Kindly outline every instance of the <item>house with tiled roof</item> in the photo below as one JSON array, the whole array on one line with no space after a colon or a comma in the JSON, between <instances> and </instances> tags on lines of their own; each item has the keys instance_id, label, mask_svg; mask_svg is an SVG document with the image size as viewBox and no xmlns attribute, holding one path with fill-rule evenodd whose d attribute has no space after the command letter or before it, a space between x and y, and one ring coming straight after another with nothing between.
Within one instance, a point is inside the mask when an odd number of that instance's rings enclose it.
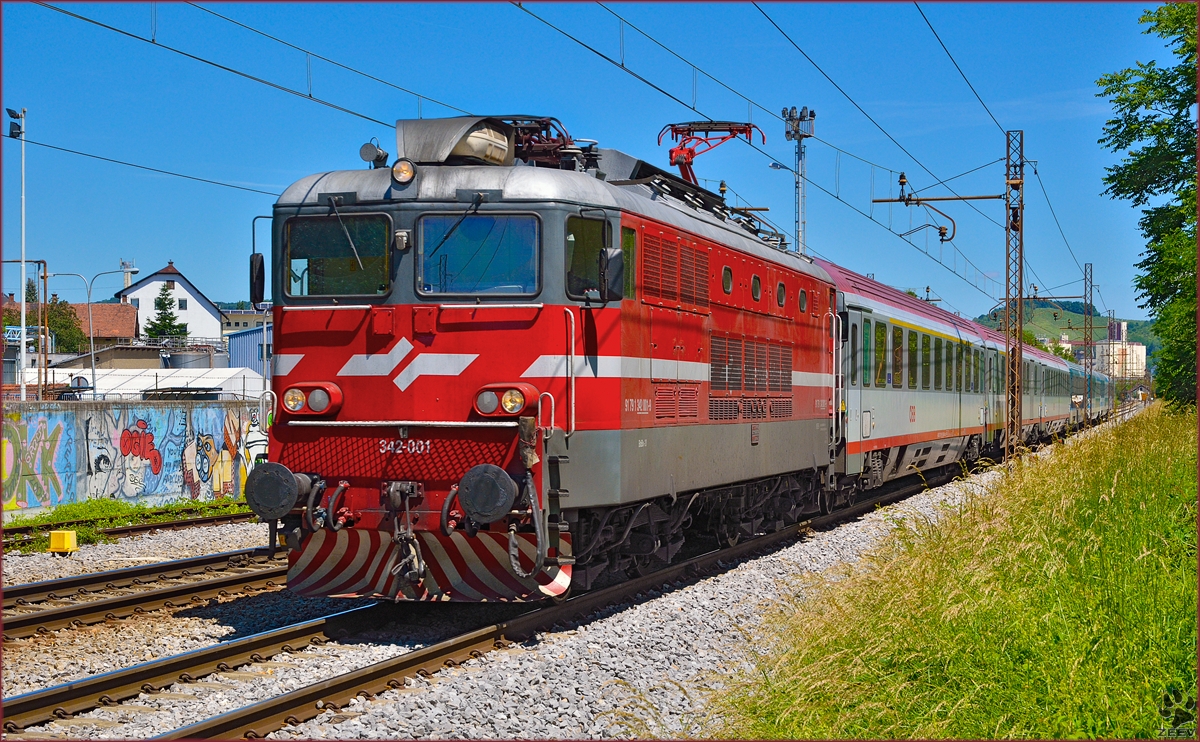
<instances>
[{"instance_id":1,"label":"house with tiled roof","mask_svg":"<svg viewBox=\"0 0 1200 742\"><path fill-rule=\"evenodd\" d=\"M122 342L132 341L139 336L139 319L137 309L128 304L94 303L90 306L92 331L96 347L101 347ZM89 328L89 304L70 304L79 319L82 331L87 335Z\"/></svg>"},{"instance_id":2,"label":"house with tiled roof","mask_svg":"<svg viewBox=\"0 0 1200 742\"><path fill-rule=\"evenodd\" d=\"M187 324L189 338L222 338L222 314L219 308L202 293L174 266L173 261L168 261L167 266L118 291L115 295L122 304L130 305L136 309L138 326L144 329L155 317L154 303L165 283L169 292L176 302L174 313L179 321Z\"/></svg>"}]
</instances>

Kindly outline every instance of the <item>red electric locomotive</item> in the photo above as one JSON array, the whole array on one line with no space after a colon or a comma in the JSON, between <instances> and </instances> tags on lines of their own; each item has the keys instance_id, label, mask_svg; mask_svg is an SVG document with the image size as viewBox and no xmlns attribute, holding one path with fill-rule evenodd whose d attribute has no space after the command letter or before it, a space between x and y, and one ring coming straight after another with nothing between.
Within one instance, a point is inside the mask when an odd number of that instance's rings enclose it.
<instances>
[{"instance_id":1,"label":"red electric locomotive","mask_svg":"<svg viewBox=\"0 0 1200 742\"><path fill-rule=\"evenodd\" d=\"M374 168L314 174L290 186L274 205L270 279L274 302L272 390L262 400L269 409L270 461L254 468L245 484L247 501L289 548L288 587L299 594L469 601L557 598L606 576L651 570L672 560L687 537L705 536L726 543L782 527L814 512L830 510L862 488L879 485L876 454L846 456L844 383L848 326L831 273L805 256L783 250L781 238L718 196L636 158L569 137L554 118L503 116L397 122L395 163L375 145L360 152ZM980 453L968 429L937 430L954 444L947 461ZM251 261L252 299L262 301L266 274L262 254ZM886 448L884 464L913 460Z\"/></svg>"}]
</instances>

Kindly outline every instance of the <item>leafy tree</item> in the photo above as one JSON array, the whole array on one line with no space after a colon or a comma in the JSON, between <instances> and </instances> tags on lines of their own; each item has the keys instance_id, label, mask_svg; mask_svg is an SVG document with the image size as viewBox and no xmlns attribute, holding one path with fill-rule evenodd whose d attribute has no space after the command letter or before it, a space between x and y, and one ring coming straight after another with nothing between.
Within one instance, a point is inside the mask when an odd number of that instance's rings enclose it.
<instances>
[{"instance_id":1,"label":"leafy tree","mask_svg":"<svg viewBox=\"0 0 1200 742\"><path fill-rule=\"evenodd\" d=\"M76 353L86 351L88 344L88 338L82 322L69 302L61 299L53 299L46 306L48 328L54 335L56 342L55 351L65 353ZM3 313L3 324L8 325L20 325L20 310L14 307L5 309ZM28 327L31 328L37 324L38 320L36 309L27 314ZM32 343L36 337L36 331L29 328L29 337Z\"/></svg>"},{"instance_id":2,"label":"leafy tree","mask_svg":"<svg viewBox=\"0 0 1200 742\"><path fill-rule=\"evenodd\" d=\"M1144 32L1164 38L1178 64L1161 68L1154 60L1106 75L1096 81L1102 91L1097 96L1111 99L1115 117L1106 122L1100 144L1124 156L1120 163L1106 169L1104 193L1115 199L1129 200L1134 207L1143 207L1139 225L1147 243L1135 282L1141 307L1149 310L1162 345L1155 355L1158 393L1170 403L1192 405L1196 403L1196 223L1196 82L1197 6L1193 3L1169 4L1145 12L1139 20L1148 27Z\"/></svg>"},{"instance_id":3,"label":"leafy tree","mask_svg":"<svg viewBox=\"0 0 1200 742\"><path fill-rule=\"evenodd\" d=\"M154 319L146 325L145 331L148 337L152 338L169 337L181 337L188 335L187 324L178 321L178 317L174 312L176 302L165 282L163 283L154 304L156 313Z\"/></svg>"}]
</instances>

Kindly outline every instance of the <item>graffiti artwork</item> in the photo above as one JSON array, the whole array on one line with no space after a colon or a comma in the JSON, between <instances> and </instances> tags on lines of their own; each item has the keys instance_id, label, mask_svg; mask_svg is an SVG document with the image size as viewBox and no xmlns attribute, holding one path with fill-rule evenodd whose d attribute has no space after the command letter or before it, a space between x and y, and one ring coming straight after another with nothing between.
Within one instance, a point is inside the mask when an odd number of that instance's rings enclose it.
<instances>
[{"instance_id":1,"label":"graffiti artwork","mask_svg":"<svg viewBox=\"0 0 1200 742\"><path fill-rule=\"evenodd\" d=\"M18 415L5 415L3 423L3 448L0 457L3 462L3 510L48 507L75 501L75 476L76 464L75 435L73 414L46 412L28 418Z\"/></svg>"},{"instance_id":2,"label":"graffiti artwork","mask_svg":"<svg viewBox=\"0 0 1200 742\"><path fill-rule=\"evenodd\" d=\"M182 498L204 500L222 496L239 497L248 473L256 463L266 458L268 440L259 423L257 410L240 403L224 403L156 405L152 403L111 402L100 404L28 404L21 412L6 414L3 423L3 445L0 451L3 473L3 506L5 510L40 508L95 497L117 498L154 506Z\"/></svg>"},{"instance_id":3,"label":"graffiti artwork","mask_svg":"<svg viewBox=\"0 0 1200 742\"><path fill-rule=\"evenodd\" d=\"M105 497L136 500L145 504L160 504L178 498L182 490L182 454L188 430L187 411L182 408L150 408L112 406L100 410L79 413L86 438L88 454L86 477L88 498Z\"/></svg>"}]
</instances>

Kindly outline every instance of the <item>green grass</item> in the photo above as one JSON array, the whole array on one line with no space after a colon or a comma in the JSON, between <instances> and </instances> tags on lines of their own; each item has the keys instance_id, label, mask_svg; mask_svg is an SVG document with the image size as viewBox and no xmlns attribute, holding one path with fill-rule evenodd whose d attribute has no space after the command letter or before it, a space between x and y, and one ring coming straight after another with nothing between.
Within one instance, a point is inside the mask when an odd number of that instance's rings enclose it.
<instances>
[{"instance_id":1,"label":"green grass","mask_svg":"<svg viewBox=\"0 0 1200 742\"><path fill-rule=\"evenodd\" d=\"M97 498L62 505L33 516L18 515L4 524L5 529L28 526L40 526L35 539L9 547L4 550L25 553L45 551L48 545L48 531L67 521L90 520L87 524L70 525L65 527L76 532L79 545L115 541L99 531L108 528L129 525L170 521L196 517L245 512L250 511L244 501L225 498L205 502L183 501L153 508L111 499Z\"/></svg>"},{"instance_id":2,"label":"green grass","mask_svg":"<svg viewBox=\"0 0 1200 742\"><path fill-rule=\"evenodd\" d=\"M797 586L807 599L787 603L768 623L770 653L760 658L755 672L741 678L709 704L715 723L704 736L731 738L996 738L1159 737L1164 692L1196 693L1197 555L1196 414L1152 409L1130 421L1055 449L1053 456L1019 463L988 496L973 498L938 521L908 528L847 573Z\"/></svg>"}]
</instances>

